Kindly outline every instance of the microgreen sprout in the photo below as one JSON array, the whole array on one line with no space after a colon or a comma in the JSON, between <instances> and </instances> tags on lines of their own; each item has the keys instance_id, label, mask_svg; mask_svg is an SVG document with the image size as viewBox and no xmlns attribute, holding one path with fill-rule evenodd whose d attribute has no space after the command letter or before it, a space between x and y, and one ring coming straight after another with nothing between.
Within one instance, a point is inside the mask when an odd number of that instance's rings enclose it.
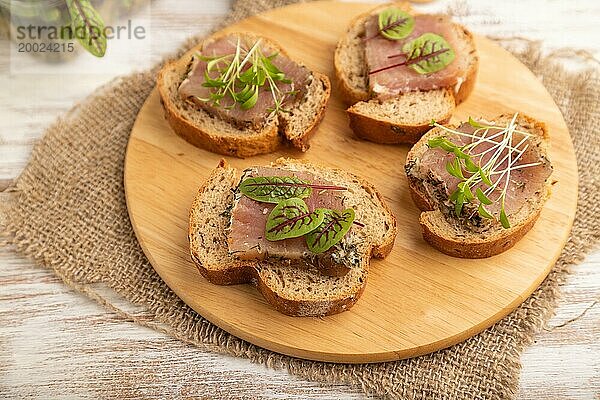
<instances>
[{"instance_id":1,"label":"microgreen sprout","mask_svg":"<svg viewBox=\"0 0 600 400\"><path fill-rule=\"evenodd\" d=\"M508 229L511 225L505 210L505 202L512 171L540 165L541 162L522 164L517 164L529 146L528 140L531 134L518 129L516 121L518 115L516 112L510 122L505 126L486 125L469 118L468 124L475 129L473 133L464 132L444 126L432 120L431 125L453 135L470 138L472 142L459 146L442 135L428 140L429 148L439 148L454 155L454 159L446 164L446 169L449 174L459 180L456 190L450 194L449 199L454 205L455 216L460 216L466 203L473 203L478 200L477 213L482 217L488 219L494 218L493 214L489 212L486 206L499 202L500 208L498 219L503 227ZM483 142L490 145L486 150L478 151ZM519 134L523 137L515 144L515 134ZM483 156L490 154L482 166Z\"/></svg>"},{"instance_id":2,"label":"microgreen sprout","mask_svg":"<svg viewBox=\"0 0 600 400\"><path fill-rule=\"evenodd\" d=\"M273 96L274 106L269 113L284 111L283 106L286 96L298 93L293 90L293 82L278 68L272 62L278 53L266 56L261 49L262 40L258 39L249 49L245 49L238 37L235 52L231 54L209 57L199 54L195 55L207 64L204 76L205 80L203 86L211 89L208 98L197 98L201 101L210 103L216 106L221 106L221 100L225 98L233 100L232 104L224 108L231 109L238 103L242 110L248 110L256 105L261 89L265 88ZM292 90L284 92L278 87L278 83L288 84L292 85Z\"/></svg>"}]
</instances>

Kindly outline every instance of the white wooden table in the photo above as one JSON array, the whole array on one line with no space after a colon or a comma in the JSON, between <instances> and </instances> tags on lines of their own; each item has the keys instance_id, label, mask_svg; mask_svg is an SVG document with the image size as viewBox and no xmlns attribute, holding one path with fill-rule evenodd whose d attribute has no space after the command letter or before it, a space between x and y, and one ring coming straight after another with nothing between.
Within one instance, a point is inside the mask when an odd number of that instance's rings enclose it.
<instances>
[{"instance_id":1,"label":"white wooden table","mask_svg":"<svg viewBox=\"0 0 600 400\"><path fill-rule=\"evenodd\" d=\"M271 370L243 359L203 352L160 334L116 317L92 301L69 290L51 273L14 254L8 249L0 249L0 398L105 398L223 397L310 398L361 398L361 392L342 386L322 385L298 379L284 372ZM597 251L576 267L562 289L563 295L555 316L523 355L520 398L527 399L565 398L570 399L597 399L600 393L600 275L600 252ZM4 187L19 174L26 162L31 148L46 126L58 115L118 73L70 75L55 69L53 73L35 77L9 74L9 43L2 41L0 47L0 187ZM596 0L548 1L495 0L461 1L439 0L421 7L427 11L453 10L460 21L479 33L498 36L516 35L544 40L544 49L549 50L567 46L586 49L600 59L600 3ZM156 0L152 7L141 14L150 18L149 28L151 43L131 44L133 52L151 48L150 56L121 68L119 72L124 73L149 66L187 37L205 31L229 10L230 0ZM178 363L168 363L162 359L165 354L177 354ZM95 62L83 57L77 63Z\"/></svg>"}]
</instances>

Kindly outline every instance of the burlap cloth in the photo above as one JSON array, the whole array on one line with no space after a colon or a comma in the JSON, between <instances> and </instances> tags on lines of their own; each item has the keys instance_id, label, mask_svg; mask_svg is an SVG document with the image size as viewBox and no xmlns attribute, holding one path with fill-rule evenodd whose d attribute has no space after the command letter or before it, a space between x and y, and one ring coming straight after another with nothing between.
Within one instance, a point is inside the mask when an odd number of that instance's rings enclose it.
<instances>
[{"instance_id":1,"label":"burlap cloth","mask_svg":"<svg viewBox=\"0 0 600 400\"><path fill-rule=\"evenodd\" d=\"M123 77L102 88L51 126L34 149L29 164L9 191L14 193L13 200L2 204L3 231L18 251L35 259L39 264L52 269L70 286L95 299L121 315L198 346L198 351L219 351L242 357L313 380L346 383L360 387L369 394L418 399L427 398L443 399L506 398L514 396L518 388L521 352L552 313L560 283L568 272L569 266L581 260L585 253L597 244L600 234L599 204L600 149L598 104L600 86L598 70L593 68L570 74L548 58L540 57L539 46L532 42L520 47L508 43L515 55L540 77L562 111L573 138L579 164L580 181L579 204L572 235L555 267L536 292L514 312L492 327L464 342L436 353L401 361L367 365L338 365L294 359L255 346L230 335L207 321L184 304L155 273L138 244L128 218L123 189L123 162L129 134L139 109L154 86L155 70ZM225 23L293 1L239 0ZM105 296L101 286L107 286L143 310L134 312Z\"/></svg>"}]
</instances>

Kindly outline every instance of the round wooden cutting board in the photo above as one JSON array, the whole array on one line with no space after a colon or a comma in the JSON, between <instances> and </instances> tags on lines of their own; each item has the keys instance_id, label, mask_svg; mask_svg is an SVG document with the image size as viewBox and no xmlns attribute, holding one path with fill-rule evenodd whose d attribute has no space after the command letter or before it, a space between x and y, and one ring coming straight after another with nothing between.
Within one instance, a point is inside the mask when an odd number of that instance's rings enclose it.
<instances>
[{"instance_id":1,"label":"round wooden cutting board","mask_svg":"<svg viewBox=\"0 0 600 400\"><path fill-rule=\"evenodd\" d=\"M559 110L539 80L510 54L485 38L475 37L481 58L480 70L475 90L467 101L458 107L454 121L480 116L491 118L503 112L522 112L547 123L551 139L550 155L555 169L553 177L557 182L537 224L515 247L505 253L488 259L468 260L449 257L433 249L423 241L418 222L419 212L409 197L403 166L408 146L379 145L356 139L349 128L343 104L335 85L324 121L313 138L311 149L304 154L289 150L243 160L227 158L234 167L243 168L253 165L264 165L282 156L301 158L344 169L366 177L381 191L398 220L399 231L393 251L385 260L373 260L365 293L350 311L322 318L287 317L273 310L251 285L219 286L208 283L199 273L190 260L187 237L189 208L198 189L222 156L193 147L175 134L166 123L156 90L150 96L141 111L132 132L126 157L125 184L130 217L140 243L155 269L175 293L202 316L234 335L268 349L297 357L326 361L351 363L387 361L420 355L444 348L464 340L490 326L509 313L528 297L547 275L567 240L575 213L577 197L577 173L575 156L569 133ZM319 2L289 6L250 18L226 29L251 31L277 40L294 59L300 60L310 68L328 74L333 81L333 53L337 41L353 17L370 9L374 5L351 3Z\"/></svg>"}]
</instances>

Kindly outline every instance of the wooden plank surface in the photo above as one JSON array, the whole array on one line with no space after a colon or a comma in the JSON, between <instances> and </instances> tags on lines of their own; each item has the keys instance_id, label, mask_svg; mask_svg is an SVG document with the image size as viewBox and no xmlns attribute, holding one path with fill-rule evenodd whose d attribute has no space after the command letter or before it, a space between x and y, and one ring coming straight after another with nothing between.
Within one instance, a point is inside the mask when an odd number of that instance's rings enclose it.
<instances>
[{"instance_id":1,"label":"wooden plank surface","mask_svg":"<svg viewBox=\"0 0 600 400\"><path fill-rule=\"evenodd\" d=\"M0 249L0 397L13 398L35 397L97 398L101 395L126 398L145 397L236 396L278 398L360 398L359 391L349 391L343 386L324 386L297 379L285 373L254 365L245 360L202 352L113 316L86 298L74 294L51 274L12 254L9 249ZM564 286L557 314L524 354L520 399L548 399L552 398L595 399L600 391L600 309L597 305L600 282L600 253L596 252L574 269ZM478 0L474 1L435 1L425 7L427 11L453 9L461 21L478 33L507 36L516 35L544 40L544 48L548 51L564 46L586 48L598 57L600 53L600 43L591 39L600 33L597 23L600 3L593 0L579 0L567 2ZM82 76L76 85L67 85L69 77L49 74L35 81L17 76L8 76L7 42L0 42L0 115L3 122L0 131L0 184L14 178L24 166L32 144L51 120L112 76ZM153 58L157 58L194 32L201 32L227 11L227 0L157 0L152 9ZM168 361L172 353L179 357L176 362ZM131 71L144 65L130 65Z\"/></svg>"}]
</instances>

